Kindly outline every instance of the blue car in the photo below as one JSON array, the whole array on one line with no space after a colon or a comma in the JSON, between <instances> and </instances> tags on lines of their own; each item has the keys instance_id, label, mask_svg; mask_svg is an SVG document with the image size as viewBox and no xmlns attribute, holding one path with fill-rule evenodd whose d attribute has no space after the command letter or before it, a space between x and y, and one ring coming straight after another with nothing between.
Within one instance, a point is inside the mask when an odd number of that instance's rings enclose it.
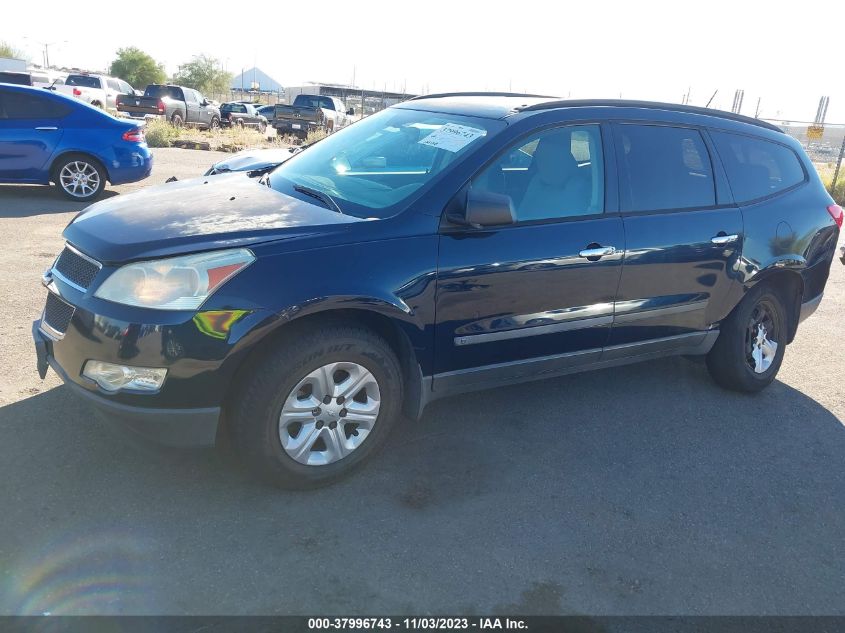
<instances>
[{"instance_id":1,"label":"blue car","mask_svg":"<svg viewBox=\"0 0 845 633\"><path fill-rule=\"evenodd\" d=\"M0 183L49 184L53 182L61 193L74 201L91 201L104 191L106 181L114 185L138 181L149 176L152 168L152 155L146 144L142 126L115 118L99 109L75 99L41 89L0 83Z\"/></svg>"}]
</instances>

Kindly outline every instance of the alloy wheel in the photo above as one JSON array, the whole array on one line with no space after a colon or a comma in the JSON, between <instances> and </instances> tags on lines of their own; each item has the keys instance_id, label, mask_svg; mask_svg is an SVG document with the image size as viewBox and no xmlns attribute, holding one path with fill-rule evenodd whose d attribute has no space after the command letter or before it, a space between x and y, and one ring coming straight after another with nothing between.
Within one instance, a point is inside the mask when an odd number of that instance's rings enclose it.
<instances>
[{"instance_id":1,"label":"alloy wheel","mask_svg":"<svg viewBox=\"0 0 845 633\"><path fill-rule=\"evenodd\" d=\"M84 161L72 161L63 166L59 174L60 184L63 190L73 197L86 198L90 196L97 191L101 184L99 172L91 164Z\"/></svg>"},{"instance_id":2,"label":"alloy wheel","mask_svg":"<svg viewBox=\"0 0 845 633\"><path fill-rule=\"evenodd\" d=\"M777 355L779 332L779 325L776 312L769 302L764 300L757 304L751 313L746 332L746 360L750 368L757 374L765 373L771 366Z\"/></svg>"},{"instance_id":3,"label":"alloy wheel","mask_svg":"<svg viewBox=\"0 0 845 633\"><path fill-rule=\"evenodd\" d=\"M319 466L334 463L347 456L361 445L372 431L377 420L381 403L379 385L372 373L360 364L349 362L337 362L324 365L308 374L297 384L286 398L279 417L278 431L282 447L290 457L302 464Z\"/></svg>"}]
</instances>

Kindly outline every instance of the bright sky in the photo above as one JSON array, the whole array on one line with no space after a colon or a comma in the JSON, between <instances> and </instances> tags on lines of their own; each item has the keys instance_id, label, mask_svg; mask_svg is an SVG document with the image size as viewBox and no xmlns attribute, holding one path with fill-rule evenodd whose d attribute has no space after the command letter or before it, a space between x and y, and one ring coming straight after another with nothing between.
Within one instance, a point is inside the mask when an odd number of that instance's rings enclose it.
<instances>
[{"instance_id":1,"label":"bright sky","mask_svg":"<svg viewBox=\"0 0 845 633\"><path fill-rule=\"evenodd\" d=\"M841 35L845 20L845 2L838 0L768 1L722 0L659 2L642 0L510 1L307 0L299 5L291 2L210 2L180 15L179 6L86 0L84 11L69 10L66 1L43 0L37 4L6 2L0 17L0 39L26 51L34 62L42 60L42 43L50 43L50 62L62 66L106 68L118 47L134 45L150 53L171 72L196 53L208 53L235 74L256 65L283 85L298 85L307 80L344 83L355 81L359 86L417 93L456 90L514 90L578 98L633 98L679 102L690 87L690 104L704 106L718 88L712 106L730 110L736 88L746 90L742 113L754 115L759 96L762 117L813 120L821 95L830 96L827 123L845 122L845 47Z\"/></svg>"}]
</instances>

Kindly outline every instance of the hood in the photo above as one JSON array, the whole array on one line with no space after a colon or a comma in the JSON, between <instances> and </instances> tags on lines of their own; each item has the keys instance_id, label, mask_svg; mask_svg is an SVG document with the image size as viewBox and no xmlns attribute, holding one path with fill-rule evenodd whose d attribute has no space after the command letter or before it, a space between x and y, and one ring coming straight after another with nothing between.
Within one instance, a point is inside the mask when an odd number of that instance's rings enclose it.
<instances>
[{"instance_id":1,"label":"hood","mask_svg":"<svg viewBox=\"0 0 845 633\"><path fill-rule=\"evenodd\" d=\"M221 248L246 246L263 242L344 229L348 225L362 220L282 194L241 173L186 180L147 188L135 193L117 196L95 203L82 212L68 225L63 234L66 239L84 252L104 263L116 263Z\"/></svg>"},{"instance_id":2,"label":"hood","mask_svg":"<svg viewBox=\"0 0 845 633\"><path fill-rule=\"evenodd\" d=\"M215 173L261 170L280 165L295 154L289 149L254 149L241 151L214 164L212 168Z\"/></svg>"}]
</instances>

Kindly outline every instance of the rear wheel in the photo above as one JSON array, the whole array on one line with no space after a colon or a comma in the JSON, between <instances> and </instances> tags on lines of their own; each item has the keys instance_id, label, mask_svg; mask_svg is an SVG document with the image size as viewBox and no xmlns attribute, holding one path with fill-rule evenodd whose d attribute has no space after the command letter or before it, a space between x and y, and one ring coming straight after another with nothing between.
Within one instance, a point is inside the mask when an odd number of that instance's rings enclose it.
<instances>
[{"instance_id":1,"label":"rear wheel","mask_svg":"<svg viewBox=\"0 0 845 633\"><path fill-rule=\"evenodd\" d=\"M100 195L104 189L107 176L105 171L99 162L86 155L78 154L72 154L60 158L53 169L53 179L59 192L71 200L80 201L91 201Z\"/></svg>"},{"instance_id":2,"label":"rear wheel","mask_svg":"<svg viewBox=\"0 0 845 633\"><path fill-rule=\"evenodd\" d=\"M707 357L708 370L717 383L728 389L746 392L756 392L767 386L774 380L781 365L785 353L788 321L786 308L783 299L776 289L766 284L761 284L753 288L735 310L722 324L719 337Z\"/></svg>"},{"instance_id":3,"label":"rear wheel","mask_svg":"<svg viewBox=\"0 0 845 633\"><path fill-rule=\"evenodd\" d=\"M180 113L177 112L172 115L171 120L171 124L176 127L182 127L183 123L183 119Z\"/></svg>"},{"instance_id":4,"label":"rear wheel","mask_svg":"<svg viewBox=\"0 0 845 633\"><path fill-rule=\"evenodd\" d=\"M232 439L247 465L274 484L287 488L313 488L330 483L350 473L381 448L399 417L402 395L400 366L394 354L385 341L368 330L337 325L306 333L277 346L266 355L245 378L233 398L231 425Z\"/></svg>"}]
</instances>

